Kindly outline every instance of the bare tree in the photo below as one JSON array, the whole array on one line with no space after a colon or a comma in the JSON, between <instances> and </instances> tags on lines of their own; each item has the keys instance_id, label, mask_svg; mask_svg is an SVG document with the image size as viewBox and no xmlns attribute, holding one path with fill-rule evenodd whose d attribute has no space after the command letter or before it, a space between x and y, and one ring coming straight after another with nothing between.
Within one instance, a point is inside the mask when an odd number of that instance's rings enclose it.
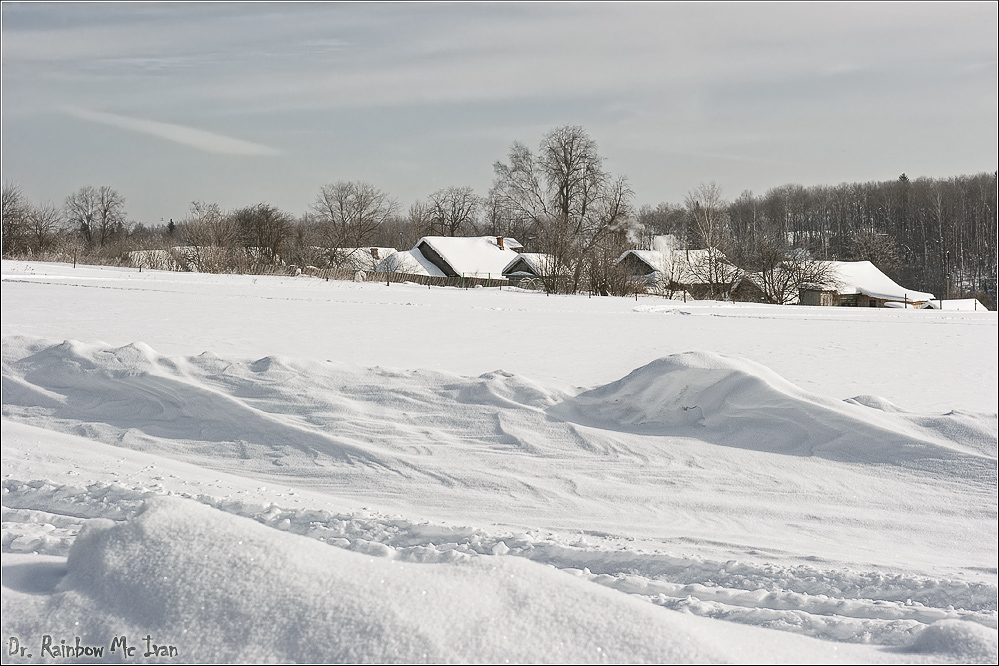
<instances>
[{"instance_id":1,"label":"bare tree","mask_svg":"<svg viewBox=\"0 0 999 666\"><path fill-rule=\"evenodd\" d=\"M236 210L232 215L238 227L242 242L248 253L260 263L275 264L280 260L283 247L290 235L292 226L291 216L272 205L264 203L254 205Z\"/></svg>"},{"instance_id":2,"label":"bare tree","mask_svg":"<svg viewBox=\"0 0 999 666\"><path fill-rule=\"evenodd\" d=\"M395 214L386 218L370 241L371 245L388 248L404 249L413 247L424 234L412 222L410 215Z\"/></svg>"},{"instance_id":3,"label":"bare tree","mask_svg":"<svg viewBox=\"0 0 999 666\"><path fill-rule=\"evenodd\" d=\"M654 208L647 204L642 206L635 217L640 233L640 246L653 250L654 239L658 236L673 236L686 246L686 212L684 208L661 202Z\"/></svg>"},{"instance_id":4,"label":"bare tree","mask_svg":"<svg viewBox=\"0 0 999 666\"><path fill-rule=\"evenodd\" d=\"M107 186L97 187L85 186L67 198L64 205L66 221L77 229L86 244L90 248L101 248L122 236L126 229L125 199L119 192Z\"/></svg>"},{"instance_id":5,"label":"bare tree","mask_svg":"<svg viewBox=\"0 0 999 666\"><path fill-rule=\"evenodd\" d=\"M812 253L805 248L790 246L787 240L787 235L777 230L773 230L764 236L757 236L753 249L742 256L751 263L745 266L755 272L750 277L761 290L767 302L780 305L796 302L802 287L832 288L836 287L836 274L831 262L813 260Z\"/></svg>"},{"instance_id":6,"label":"bare tree","mask_svg":"<svg viewBox=\"0 0 999 666\"><path fill-rule=\"evenodd\" d=\"M494 188L487 197L482 200L480 223L476 231L482 235L501 236L517 239L526 246L536 246L534 235L535 231L533 220L528 216L509 207L499 192Z\"/></svg>"},{"instance_id":7,"label":"bare tree","mask_svg":"<svg viewBox=\"0 0 999 666\"><path fill-rule=\"evenodd\" d=\"M685 204L693 229L697 232L699 243L705 249L705 253L699 253L697 260L690 262L690 269L708 288L710 298L715 299L727 292L738 278L738 273L727 259L723 249L729 246L730 237L728 226L727 204L722 197L721 190L715 182L703 183L687 194Z\"/></svg>"},{"instance_id":8,"label":"bare tree","mask_svg":"<svg viewBox=\"0 0 999 666\"><path fill-rule=\"evenodd\" d=\"M634 294L636 290L640 290L626 270L618 260L626 250L633 248L636 244L636 239L630 237L624 229L615 233L605 234L594 245L588 256L589 264L588 268L589 288L592 293L607 296L624 296L630 294Z\"/></svg>"},{"instance_id":9,"label":"bare tree","mask_svg":"<svg viewBox=\"0 0 999 666\"><path fill-rule=\"evenodd\" d=\"M444 189L438 190L430 195L428 200L433 228L442 236L455 236L464 231L469 231L475 227L480 207L480 200L471 187L449 187Z\"/></svg>"},{"instance_id":10,"label":"bare tree","mask_svg":"<svg viewBox=\"0 0 999 666\"><path fill-rule=\"evenodd\" d=\"M882 270L890 273L896 271L901 263L899 244L896 239L886 233L879 233L871 229L860 229L854 231L850 238L849 255L851 259L863 261L870 261Z\"/></svg>"},{"instance_id":11,"label":"bare tree","mask_svg":"<svg viewBox=\"0 0 999 666\"><path fill-rule=\"evenodd\" d=\"M582 127L566 125L549 131L542 140L536 156L520 142L512 144L507 163L497 162L494 166L495 180L490 196L510 220L529 220L531 240L536 249L552 258L554 275L572 275L567 290L578 291L587 272L595 264L594 252L607 236L628 231L634 224L631 207L632 192L625 178L615 178L605 171L596 144Z\"/></svg>"},{"instance_id":12,"label":"bare tree","mask_svg":"<svg viewBox=\"0 0 999 666\"><path fill-rule=\"evenodd\" d=\"M433 224L433 212L430 204L423 201L416 201L410 206L407 216L408 221L411 226L416 232L417 237L436 235Z\"/></svg>"},{"instance_id":13,"label":"bare tree","mask_svg":"<svg viewBox=\"0 0 999 666\"><path fill-rule=\"evenodd\" d=\"M238 225L232 216L225 214L217 203L192 202L190 212L181 225L184 239L187 245L187 260L195 265L192 267L201 272L220 273L238 270L243 248L238 247L240 235Z\"/></svg>"},{"instance_id":14,"label":"bare tree","mask_svg":"<svg viewBox=\"0 0 999 666\"><path fill-rule=\"evenodd\" d=\"M367 183L356 181L349 182L342 181L323 186L312 207L317 229L317 241L323 249L330 264L338 267L349 262L349 256L344 255L366 244L374 235L381 225L395 213L398 207L397 203L384 192Z\"/></svg>"},{"instance_id":15,"label":"bare tree","mask_svg":"<svg viewBox=\"0 0 999 666\"><path fill-rule=\"evenodd\" d=\"M2 191L2 229L3 257L9 257L18 256L24 253L28 247L27 215L29 210L29 206L20 187L11 182L5 182Z\"/></svg>"},{"instance_id":16,"label":"bare tree","mask_svg":"<svg viewBox=\"0 0 999 666\"><path fill-rule=\"evenodd\" d=\"M44 205L30 206L26 218L26 229L29 245L34 252L43 253L53 249L56 245L58 231L62 224L62 216L60 210L54 205L50 203Z\"/></svg>"}]
</instances>

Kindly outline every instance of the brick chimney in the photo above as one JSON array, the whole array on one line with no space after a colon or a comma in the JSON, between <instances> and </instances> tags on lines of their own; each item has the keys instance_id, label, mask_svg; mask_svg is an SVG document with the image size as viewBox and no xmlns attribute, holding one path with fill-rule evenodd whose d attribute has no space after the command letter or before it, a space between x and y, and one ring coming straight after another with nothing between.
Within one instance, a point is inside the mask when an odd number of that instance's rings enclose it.
<instances>
[{"instance_id":1,"label":"brick chimney","mask_svg":"<svg viewBox=\"0 0 999 666\"><path fill-rule=\"evenodd\" d=\"M504 237L500 236L496 238L496 242L499 248L499 249L503 250L505 249L504 244Z\"/></svg>"},{"instance_id":2,"label":"brick chimney","mask_svg":"<svg viewBox=\"0 0 999 666\"><path fill-rule=\"evenodd\" d=\"M379 252L378 248L374 247L372 247L371 249L370 247L370 252L373 259L378 260L379 258Z\"/></svg>"}]
</instances>

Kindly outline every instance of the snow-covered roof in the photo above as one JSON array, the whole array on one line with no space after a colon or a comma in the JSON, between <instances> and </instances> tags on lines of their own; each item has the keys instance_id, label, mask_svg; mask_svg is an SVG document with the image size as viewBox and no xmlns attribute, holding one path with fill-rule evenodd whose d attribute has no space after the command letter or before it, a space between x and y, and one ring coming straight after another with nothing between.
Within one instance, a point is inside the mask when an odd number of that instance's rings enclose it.
<instances>
[{"instance_id":1,"label":"snow-covered roof","mask_svg":"<svg viewBox=\"0 0 999 666\"><path fill-rule=\"evenodd\" d=\"M656 250L639 250L633 249L625 252L619 257L618 262L624 261L629 255L635 257L648 266L651 272L658 271L665 261L667 255L663 252Z\"/></svg>"},{"instance_id":2,"label":"snow-covered roof","mask_svg":"<svg viewBox=\"0 0 999 666\"><path fill-rule=\"evenodd\" d=\"M674 249L672 250L629 250L623 253L618 259L618 263L624 261L629 255L633 256L649 267L649 273L657 272L668 276L678 283L693 284L700 281L699 274L703 272L695 269L699 266L705 266L710 259L710 253L708 249ZM715 257L724 261L724 255L716 249Z\"/></svg>"},{"instance_id":3,"label":"snow-covered roof","mask_svg":"<svg viewBox=\"0 0 999 666\"><path fill-rule=\"evenodd\" d=\"M551 255L540 253L520 253L503 268L503 273L507 275L518 261L522 261L531 272L535 275L541 276L549 273L553 262Z\"/></svg>"},{"instance_id":4,"label":"snow-covered roof","mask_svg":"<svg viewBox=\"0 0 999 666\"><path fill-rule=\"evenodd\" d=\"M936 299L927 301L920 307L923 309L937 309L955 311L987 311L987 309L979 300L972 298L967 299Z\"/></svg>"},{"instance_id":5,"label":"snow-covered roof","mask_svg":"<svg viewBox=\"0 0 999 666\"><path fill-rule=\"evenodd\" d=\"M522 247L515 239L503 238L503 248L498 245L496 236L467 237L450 237L428 236L420 239L417 245L417 251L424 243L440 256L456 275L470 277L491 278L502 278L503 269L520 255L512 249Z\"/></svg>"},{"instance_id":6,"label":"snow-covered roof","mask_svg":"<svg viewBox=\"0 0 999 666\"><path fill-rule=\"evenodd\" d=\"M356 269L365 270L376 270L378 265L386 258L398 252L395 248L379 247L361 247L357 248L338 248L337 253L349 261ZM373 250L377 252L378 257L374 258Z\"/></svg>"},{"instance_id":7,"label":"snow-covered roof","mask_svg":"<svg viewBox=\"0 0 999 666\"><path fill-rule=\"evenodd\" d=\"M859 261L853 262L831 261L839 286L837 290L842 294L862 294L879 299L905 301L923 301L935 298L933 294L904 288L896 283L873 264L869 261Z\"/></svg>"},{"instance_id":8,"label":"snow-covered roof","mask_svg":"<svg viewBox=\"0 0 999 666\"><path fill-rule=\"evenodd\" d=\"M413 249L406 251L397 251L381 260L374 269L380 272L394 272L435 277L445 277L444 273L417 250Z\"/></svg>"}]
</instances>

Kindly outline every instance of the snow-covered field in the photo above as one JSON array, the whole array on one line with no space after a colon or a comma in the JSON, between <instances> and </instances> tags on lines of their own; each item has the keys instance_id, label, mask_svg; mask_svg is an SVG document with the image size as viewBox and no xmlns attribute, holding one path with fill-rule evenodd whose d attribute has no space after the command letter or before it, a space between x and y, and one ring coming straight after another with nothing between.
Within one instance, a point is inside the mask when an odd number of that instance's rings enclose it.
<instances>
[{"instance_id":1,"label":"snow-covered field","mask_svg":"<svg viewBox=\"0 0 999 666\"><path fill-rule=\"evenodd\" d=\"M554 296L508 289L458 289L254 276L220 276L3 261L2 274L3 396L3 656L5 662L87 661L241 662L986 662L997 662L997 316L993 312L850 309Z\"/></svg>"}]
</instances>

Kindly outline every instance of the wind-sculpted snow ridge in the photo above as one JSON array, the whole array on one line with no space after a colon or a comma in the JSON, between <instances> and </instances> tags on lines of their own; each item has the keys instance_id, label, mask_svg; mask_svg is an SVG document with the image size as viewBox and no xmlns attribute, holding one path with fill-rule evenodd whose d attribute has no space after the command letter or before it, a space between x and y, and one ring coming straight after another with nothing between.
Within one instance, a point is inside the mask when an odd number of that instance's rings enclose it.
<instances>
[{"instance_id":1,"label":"wind-sculpted snow ridge","mask_svg":"<svg viewBox=\"0 0 999 666\"><path fill-rule=\"evenodd\" d=\"M5 606L13 596L23 603L16 618L5 617L5 634L18 636L44 620L50 626L70 626L83 646L114 646L121 651L123 636L144 657L160 655L191 662L418 663L699 663L732 662L810 663L987 662L996 654L995 632L974 622L944 621L922 629L906 647L893 649L841 644L831 651L826 641L732 624L724 629L726 641L717 641L718 621L674 612L538 564L511 557L473 558L446 564L413 564L345 551L281 532L191 501L174 498L151 498L143 509L123 524L105 520L90 521L79 535L61 572L50 563L22 564L9 575L22 590L5 590ZM31 597L48 598L43 605Z\"/></svg>"},{"instance_id":2,"label":"wind-sculpted snow ridge","mask_svg":"<svg viewBox=\"0 0 999 666\"><path fill-rule=\"evenodd\" d=\"M958 423L955 419L921 421L869 395L842 402L801 390L758 363L707 352L677 354L648 363L619 381L570 397L501 370L470 379L435 371L356 368L342 364L301 363L271 356L254 361L223 359L209 352L184 359L164 357L140 342L117 348L71 341L55 344L27 338L4 339L4 415L18 420L83 435L140 450L166 451L253 466L265 462L275 467L333 468L346 477L387 469L403 475L434 474L420 458L434 454L442 445L498 451L515 449L539 456L557 455L567 449L607 449L607 439L581 437L572 422L609 431L684 437L762 452L819 457L846 462L907 464L936 469L942 461L982 468L994 475L995 455L979 425ZM544 428L542 436L519 427L525 418ZM620 454L648 455L629 446L608 445ZM461 484L464 480L447 477L445 484Z\"/></svg>"},{"instance_id":3,"label":"wind-sculpted snow ridge","mask_svg":"<svg viewBox=\"0 0 999 666\"><path fill-rule=\"evenodd\" d=\"M223 359L210 352L186 359L166 358L140 342L117 348L71 341L53 345L29 338L4 339L4 413L8 416L138 449L162 451L165 443L176 452L206 458L266 462L274 466L338 467L340 472L361 473L362 468L390 468L404 474L409 466L399 455L430 453L422 448L429 427L447 440L464 439L478 428L484 406L494 422L477 439L485 446L507 447L521 444L495 418L496 407L536 411L555 403L562 395L500 370L471 380L440 372L353 368L345 364L300 364L290 359L268 357L253 361Z\"/></svg>"},{"instance_id":4,"label":"wind-sculpted snow ridge","mask_svg":"<svg viewBox=\"0 0 999 666\"><path fill-rule=\"evenodd\" d=\"M551 411L555 414L590 426L653 435L688 436L718 444L768 452L799 456L815 456L843 462L890 463L936 468L934 461L959 461L979 467L979 463L968 461L982 453L912 426L903 418L892 418L902 409L889 407L883 400L868 396L841 402L802 390L765 367L751 361L708 352L690 352L661 358L631 372L625 378L575 396ZM980 461L994 470L995 454Z\"/></svg>"}]
</instances>

